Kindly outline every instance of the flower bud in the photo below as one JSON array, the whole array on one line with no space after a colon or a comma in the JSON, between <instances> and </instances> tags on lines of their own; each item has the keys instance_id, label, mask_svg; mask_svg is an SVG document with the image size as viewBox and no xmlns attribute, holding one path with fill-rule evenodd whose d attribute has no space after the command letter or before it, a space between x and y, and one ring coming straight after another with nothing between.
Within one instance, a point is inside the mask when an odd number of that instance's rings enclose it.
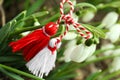
<instances>
[{"instance_id":1,"label":"flower bud","mask_svg":"<svg viewBox=\"0 0 120 80\"><path fill-rule=\"evenodd\" d=\"M93 11L87 11L84 15L82 19L83 22L89 22L94 18L95 14Z\"/></svg>"},{"instance_id":2,"label":"flower bud","mask_svg":"<svg viewBox=\"0 0 120 80\"><path fill-rule=\"evenodd\" d=\"M106 34L106 38L110 40L110 41L114 43L115 42L119 39L120 35L120 24L116 24L111 27L109 32L107 33Z\"/></svg>"},{"instance_id":3,"label":"flower bud","mask_svg":"<svg viewBox=\"0 0 120 80\"><path fill-rule=\"evenodd\" d=\"M104 18L102 21L101 25L103 25L103 27L109 28L117 22L119 15L115 12L109 12Z\"/></svg>"}]
</instances>

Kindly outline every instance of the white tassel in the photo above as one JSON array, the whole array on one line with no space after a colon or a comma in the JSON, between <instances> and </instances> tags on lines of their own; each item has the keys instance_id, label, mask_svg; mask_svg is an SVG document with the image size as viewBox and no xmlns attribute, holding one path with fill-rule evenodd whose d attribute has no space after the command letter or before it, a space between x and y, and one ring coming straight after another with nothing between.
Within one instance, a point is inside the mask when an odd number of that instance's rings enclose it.
<instances>
[{"instance_id":1,"label":"white tassel","mask_svg":"<svg viewBox=\"0 0 120 80\"><path fill-rule=\"evenodd\" d=\"M55 67L56 55L57 54L56 49L52 54L52 52L48 47L47 45L46 47L39 52L38 52L36 56L29 61L26 65L29 70L35 75L42 78L45 73L45 76L47 76L51 70ZM51 47L58 46L56 45L55 44L56 40L52 39L51 39L49 43L49 46Z\"/></svg>"}]
</instances>

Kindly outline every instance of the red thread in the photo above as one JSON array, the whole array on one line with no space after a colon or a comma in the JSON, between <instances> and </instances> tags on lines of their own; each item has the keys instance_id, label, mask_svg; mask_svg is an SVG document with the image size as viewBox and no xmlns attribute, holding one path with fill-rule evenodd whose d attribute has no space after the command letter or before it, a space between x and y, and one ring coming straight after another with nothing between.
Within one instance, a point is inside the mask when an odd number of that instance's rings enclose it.
<instances>
[{"instance_id":1,"label":"red thread","mask_svg":"<svg viewBox=\"0 0 120 80\"><path fill-rule=\"evenodd\" d=\"M30 34L24 37L17 41L13 42L12 42L8 45L11 46L13 51L13 52L22 51L24 57L26 61L28 61L32 58L41 50L46 46L48 45L50 38L51 35L52 36L55 34L56 34L58 26L58 25L52 22L51 22L45 25L45 32L49 35L50 35L50 36L48 36L43 32L43 29L38 29L33 32Z\"/></svg>"}]
</instances>

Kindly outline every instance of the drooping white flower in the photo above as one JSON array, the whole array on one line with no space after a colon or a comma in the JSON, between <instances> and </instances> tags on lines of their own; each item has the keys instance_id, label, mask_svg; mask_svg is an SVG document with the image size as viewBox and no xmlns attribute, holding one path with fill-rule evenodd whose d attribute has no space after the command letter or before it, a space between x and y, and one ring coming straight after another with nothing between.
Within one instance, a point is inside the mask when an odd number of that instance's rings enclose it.
<instances>
[{"instance_id":1,"label":"drooping white flower","mask_svg":"<svg viewBox=\"0 0 120 80\"><path fill-rule=\"evenodd\" d=\"M113 44L109 43L110 44L106 44L102 46L102 50L107 50L103 53L106 57L107 56L112 54L114 50L111 49L115 47ZM108 49L109 49L109 50L108 51Z\"/></svg>"},{"instance_id":2,"label":"drooping white flower","mask_svg":"<svg viewBox=\"0 0 120 80\"><path fill-rule=\"evenodd\" d=\"M90 46L86 46L86 45L82 43L82 44L77 45L75 44L69 47L68 46L64 53L64 58L66 62L73 61L78 62L82 62L92 55L96 49L96 45L94 44L93 44Z\"/></svg>"},{"instance_id":3,"label":"drooping white flower","mask_svg":"<svg viewBox=\"0 0 120 80\"><path fill-rule=\"evenodd\" d=\"M109 38L111 42L115 42L119 39L120 35L120 24L116 24L111 27L109 32L107 34L106 32L106 37L108 40Z\"/></svg>"},{"instance_id":4,"label":"drooping white flower","mask_svg":"<svg viewBox=\"0 0 120 80\"><path fill-rule=\"evenodd\" d=\"M112 72L114 72L120 70L120 56L116 57L115 57L112 62L111 65L111 67L109 71ZM117 49L113 51L113 55L120 55L120 49Z\"/></svg>"},{"instance_id":5,"label":"drooping white flower","mask_svg":"<svg viewBox=\"0 0 120 80\"><path fill-rule=\"evenodd\" d=\"M102 46L102 50L106 50L103 54L106 56L112 55L116 55L118 57L113 58L113 61L111 62L109 72L114 72L120 70L120 56L117 55L120 55L120 49L114 49L116 50L112 49L112 48L116 47L114 45L109 43L109 44L104 45Z\"/></svg>"},{"instance_id":6,"label":"drooping white flower","mask_svg":"<svg viewBox=\"0 0 120 80\"><path fill-rule=\"evenodd\" d=\"M86 46L85 44L81 44L77 46L72 52L71 56L70 57L72 61L79 62L83 62L85 60L95 52L96 48L96 44L92 44L91 46Z\"/></svg>"},{"instance_id":7,"label":"drooping white flower","mask_svg":"<svg viewBox=\"0 0 120 80\"><path fill-rule=\"evenodd\" d=\"M95 14L93 11L87 11L84 15L82 19L83 22L88 22L92 20L94 18Z\"/></svg>"},{"instance_id":8,"label":"drooping white flower","mask_svg":"<svg viewBox=\"0 0 120 80\"><path fill-rule=\"evenodd\" d=\"M115 12L109 12L103 19L101 24L103 28L104 27L109 28L117 22L119 15Z\"/></svg>"}]
</instances>

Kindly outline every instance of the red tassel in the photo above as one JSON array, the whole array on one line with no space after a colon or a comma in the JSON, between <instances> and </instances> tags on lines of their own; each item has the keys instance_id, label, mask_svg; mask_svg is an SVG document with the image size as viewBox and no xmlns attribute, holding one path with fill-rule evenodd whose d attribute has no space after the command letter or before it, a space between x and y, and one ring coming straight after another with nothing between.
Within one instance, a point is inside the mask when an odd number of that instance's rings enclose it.
<instances>
[{"instance_id":1,"label":"red tassel","mask_svg":"<svg viewBox=\"0 0 120 80\"><path fill-rule=\"evenodd\" d=\"M12 47L12 51L15 52L20 51L21 50L26 61L28 61L32 58L41 50L47 45L48 45L51 35L52 36L57 32L58 26L58 25L52 22L49 23L42 28L44 29L40 29L36 30L30 34L25 37L24 37L19 40L15 42L12 42L8 45Z\"/></svg>"}]
</instances>

